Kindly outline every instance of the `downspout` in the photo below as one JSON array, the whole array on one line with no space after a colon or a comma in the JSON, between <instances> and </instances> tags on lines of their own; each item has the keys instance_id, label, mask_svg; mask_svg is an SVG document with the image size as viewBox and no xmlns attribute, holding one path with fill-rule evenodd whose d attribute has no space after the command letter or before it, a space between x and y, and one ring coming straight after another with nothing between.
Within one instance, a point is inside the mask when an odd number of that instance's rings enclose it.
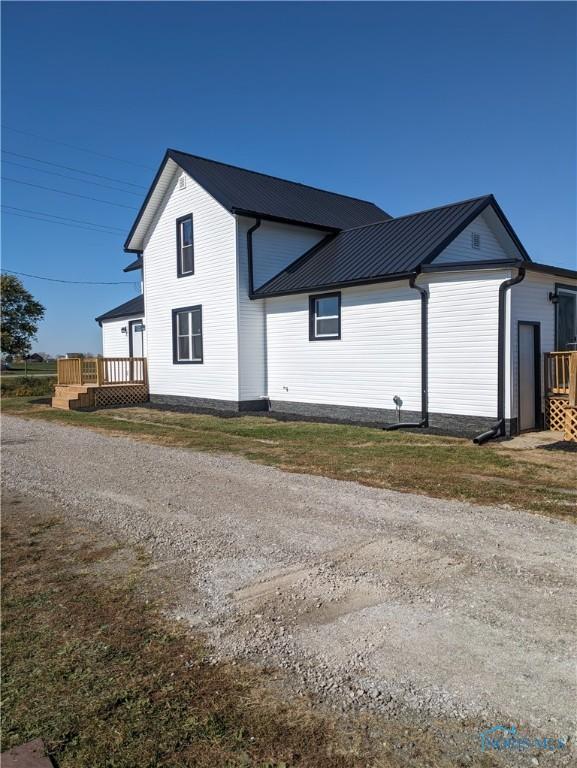
<instances>
[{"instance_id":1,"label":"downspout","mask_svg":"<svg viewBox=\"0 0 577 768\"><path fill-rule=\"evenodd\" d=\"M247 230L247 251L248 273L248 281L249 297L252 297L254 293L254 278L253 255L253 233L261 226L262 220L257 217L254 225ZM264 379L264 388L265 394L263 398L266 402L266 410L270 412L271 408L270 400L268 396L268 370L267 349L266 326L266 302L264 302L263 313L263 317L264 327L263 331Z\"/></svg>"},{"instance_id":2,"label":"downspout","mask_svg":"<svg viewBox=\"0 0 577 768\"><path fill-rule=\"evenodd\" d=\"M254 292L253 256L253 234L261 225L261 219L257 218L254 225L247 230L247 249L248 269L249 291L249 296L252 297Z\"/></svg>"},{"instance_id":3,"label":"downspout","mask_svg":"<svg viewBox=\"0 0 577 768\"><path fill-rule=\"evenodd\" d=\"M399 422L383 427L383 430L390 431L402 428L428 428L429 424L428 403L428 301L429 295L426 289L415 284L419 273L414 273L409 279L409 287L415 290L419 291L421 303L421 412L421 420L418 422Z\"/></svg>"},{"instance_id":4,"label":"downspout","mask_svg":"<svg viewBox=\"0 0 577 768\"><path fill-rule=\"evenodd\" d=\"M474 443L480 445L492 439L505 436L506 432L505 427L505 356L506 334L506 301L507 291L513 286L520 283L524 279L526 272L525 267L519 267L517 277L505 280L499 287L498 326L498 376L497 409L497 421L495 425L485 432L478 435L473 439Z\"/></svg>"}]
</instances>

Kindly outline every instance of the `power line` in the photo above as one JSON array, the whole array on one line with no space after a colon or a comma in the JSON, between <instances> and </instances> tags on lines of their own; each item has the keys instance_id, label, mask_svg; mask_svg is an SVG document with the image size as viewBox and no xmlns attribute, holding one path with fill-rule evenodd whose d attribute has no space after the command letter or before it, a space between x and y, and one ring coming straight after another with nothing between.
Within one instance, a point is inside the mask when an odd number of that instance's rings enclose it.
<instances>
[{"instance_id":1,"label":"power line","mask_svg":"<svg viewBox=\"0 0 577 768\"><path fill-rule=\"evenodd\" d=\"M65 217L46 212L12 206L6 204L2 204L2 207L17 211L35 214L50 217L81 224L87 224L92 226L106 228L111 230L115 230L121 233L125 233L125 229L111 225L101 224L85 220L80 220L69 217Z\"/></svg>"},{"instance_id":2,"label":"power line","mask_svg":"<svg viewBox=\"0 0 577 768\"><path fill-rule=\"evenodd\" d=\"M123 158L110 155L82 147L46 137L24 130L15 128L2 124L2 128L21 134L30 136L38 139L70 148L90 154L125 163L135 166L151 170L155 170L149 166Z\"/></svg>"},{"instance_id":3,"label":"power line","mask_svg":"<svg viewBox=\"0 0 577 768\"><path fill-rule=\"evenodd\" d=\"M15 179L3 176L1 178L7 181L41 189L55 192L66 195L98 202L132 210L138 210L136 207L105 200L57 189Z\"/></svg>"},{"instance_id":4,"label":"power line","mask_svg":"<svg viewBox=\"0 0 577 768\"><path fill-rule=\"evenodd\" d=\"M10 160L5 160L2 162L14 165L18 167L59 177L73 180L77 182L85 183L103 188L121 192L126 194L130 194L142 198L142 194L131 190L127 190L87 179L78 178L73 176L42 168L37 168Z\"/></svg>"},{"instance_id":5,"label":"power line","mask_svg":"<svg viewBox=\"0 0 577 768\"><path fill-rule=\"evenodd\" d=\"M96 232L102 234L106 234L117 237L120 235L116 232L114 232L103 229L99 229L75 224L71 224L60 221L56 221L46 218L19 213L11 211L5 211L6 214L31 220L42 221L40 222L55 224L72 228L81 229L87 231Z\"/></svg>"},{"instance_id":6,"label":"power line","mask_svg":"<svg viewBox=\"0 0 577 768\"><path fill-rule=\"evenodd\" d=\"M2 267L2 271L15 275L53 282L78 285L131 285L135 283L133 281L129 282L125 281L121 282L108 282L86 281L75 281L53 278L14 271Z\"/></svg>"},{"instance_id":7,"label":"power line","mask_svg":"<svg viewBox=\"0 0 577 768\"><path fill-rule=\"evenodd\" d=\"M2 154L7 154L24 159L26 159L64 169L107 180L116 182L144 190L148 189L144 186L113 177L109 177L105 175L95 173L69 166L49 161L39 158L2 149Z\"/></svg>"}]
</instances>

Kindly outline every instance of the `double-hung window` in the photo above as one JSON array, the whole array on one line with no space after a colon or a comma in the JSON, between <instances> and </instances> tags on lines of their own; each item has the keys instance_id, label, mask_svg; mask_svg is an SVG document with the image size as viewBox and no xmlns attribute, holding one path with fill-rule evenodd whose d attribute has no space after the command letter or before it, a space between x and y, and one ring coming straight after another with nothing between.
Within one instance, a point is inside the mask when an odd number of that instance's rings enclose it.
<instances>
[{"instance_id":1,"label":"double-hung window","mask_svg":"<svg viewBox=\"0 0 577 768\"><path fill-rule=\"evenodd\" d=\"M194 255L193 232L193 219L192 214L178 218L176 223L177 235L177 276L181 277L194 274Z\"/></svg>"},{"instance_id":2,"label":"double-hung window","mask_svg":"<svg viewBox=\"0 0 577 768\"><path fill-rule=\"evenodd\" d=\"M202 306L197 306L182 308L173 310L173 360L174 364L197 363L203 363L202 314Z\"/></svg>"},{"instance_id":3,"label":"double-hung window","mask_svg":"<svg viewBox=\"0 0 577 768\"><path fill-rule=\"evenodd\" d=\"M309 297L309 340L319 340L340 339L341 333L341 293L328 293Z\"/></svg>"}]
</instances>

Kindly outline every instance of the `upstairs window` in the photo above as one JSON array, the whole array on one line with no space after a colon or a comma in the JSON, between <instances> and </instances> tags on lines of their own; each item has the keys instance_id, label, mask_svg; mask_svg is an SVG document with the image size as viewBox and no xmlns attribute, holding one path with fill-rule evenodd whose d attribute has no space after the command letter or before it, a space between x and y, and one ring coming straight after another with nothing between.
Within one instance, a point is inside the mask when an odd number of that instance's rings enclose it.
<instances>
[{"instance_id":1,"label":"upstairs window","mask_svg":"<svg viewBox=\"0 0 577 768\"><path fill-rule=\"evenodd\" d=\"M174 364L193 363L203 363L202 311L202 306L197 306L182 308L173 310L173 360Z\"/></svg>"},{"instance_id":2,"label":"upstairs window","mask_svg":"<svg viewBox=\"0 0 577 768\"><path fill-rule=\"evenodd\" d=\"M194 256L193 233L193 219L192 214L177 219L176 225L177 231L177 271L178 277L194 274Z\"/></svg>"},{"instance_id":3,"label":"upstairs window","mask_svg":"<svg viewBox=\"0 0 577 768\"><path fill-rule=\"evenodd\" d=\"M319 340L340 339L341 331L341 293L329 293L309 297L309 340Z\"/></svg>"}]
</instances>

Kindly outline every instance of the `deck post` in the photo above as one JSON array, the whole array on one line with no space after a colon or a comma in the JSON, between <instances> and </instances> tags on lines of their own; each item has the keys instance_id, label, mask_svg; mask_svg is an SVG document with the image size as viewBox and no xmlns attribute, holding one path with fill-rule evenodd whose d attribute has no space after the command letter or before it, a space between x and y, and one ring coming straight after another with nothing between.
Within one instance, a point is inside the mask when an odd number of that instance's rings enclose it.
<instances>
[{"instance_id":1,"label":"deck post","mask_svg":"<svg viewBox=\"0 0 577 768\"><path fill-rule=\"evenodd\" d=\"M569 406L574 408L577 407L577 351L570 352L569 367L569 376L568 399Z\"/></svg>"},{"instance_id":2,"label":"deck post","mask_svg":"<svg viewBox=\"0 0 577 768\"><path fill-rule=\"evenodd\" d=\"M102 358L96 358L96 382L97 386L100 386L102 382Z\"/></svg>"}]
</instances>

